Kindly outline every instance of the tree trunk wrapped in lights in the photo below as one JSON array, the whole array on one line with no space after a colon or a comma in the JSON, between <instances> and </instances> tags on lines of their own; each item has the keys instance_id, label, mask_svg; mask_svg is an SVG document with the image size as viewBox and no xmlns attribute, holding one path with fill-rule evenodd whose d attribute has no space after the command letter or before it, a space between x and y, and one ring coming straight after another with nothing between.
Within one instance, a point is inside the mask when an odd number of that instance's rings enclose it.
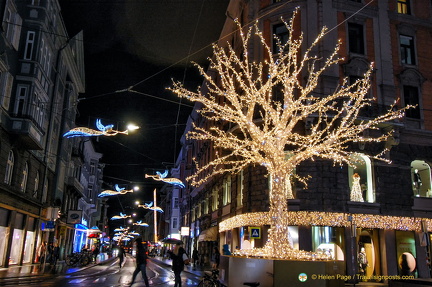
<instances>
[{"instance_id":1,"label":"tree trunk wrapped in lights","mask_svg":"<svg viewBox=\"0 0 432 287\"><path fill-rule=\"evenodd\" d=\"M391 133L376 132L377 136L362 137L364 131L374 129L379 130L378 125L403 117L404 111L391 106L386 113L372 118L360 118L359 113L363 108L371 105L375 101L367 96L370 85L372 66L362 78L350 84L345 77L332 94L318 96L313 93L317 87L320 76L326 69L344 60L337 56L340 44L337 43L333 52L326 60L312 53L325 35L324 27L311 46L302 53L303 36L293 37L294 16L289 23L285 23L289 33L288 42L282 43L276 39L279 53L273 54L266 40L255 24L245 32L239 27L242 42L241 53L237 53L235 49L229 45L225 48L214 45L214 56L210 61L209 72L198 66L199 71L204 78L207 89L199 89L195 92L184 88L180 82L176 82L171 90L179 96L203 104L198 112L205 118L213 123L210 128L194 125L192 130L187 135L189 139L213 142L213 148L220 150L210 162L197 167L197 172L188 178L192 185L198 186L214 176L226 173L237 173L249 165L261 165L265 167L271 180L270 203L271 228L269 234L269 240L264 250L270 250L269 256L277 258L292 258L291 245L288 238L288 219L287 200L292 198L290 182L294 177L305 183L306 179L298 176L294 173L296 166L306 160L317 158L328 159L339 164L353 164L349 144L356 142L385 142ZM250 58L248 48L255 37L259 39L265 55L263 61L257 62ZM300 133L298 127L303 126L306 121L310 122L309 133ZM385 150L371 157L384 160ZM228 124L236 128L227 129Z\"/></svg>"}]
</instances>

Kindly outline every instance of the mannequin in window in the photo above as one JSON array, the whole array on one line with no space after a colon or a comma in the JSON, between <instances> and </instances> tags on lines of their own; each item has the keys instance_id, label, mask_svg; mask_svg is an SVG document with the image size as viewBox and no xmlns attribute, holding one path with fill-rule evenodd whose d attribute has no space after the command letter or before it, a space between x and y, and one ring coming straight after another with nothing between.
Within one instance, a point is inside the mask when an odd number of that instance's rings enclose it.
<instances>
[{"instance_id":1,"label":"mannequin in window","mask_svg":"<svg viewBox=\"0 0 432 287\"><path fill-rule=\"evenodd\" d=\"M365 249L364 247L361 247L361 251L358 255L357 261L358 259L359 272L361 276L364 276L366 271L366 267L368 266L368 262L366 254Z\"/></svg>"},{"instance_id":2,"label":"mannequin in window","mask_svg":"<svg viewBox=\"0 0 432 287\"><path fill-rule=\"evenodd\" d=\"M350 196L350 201L363 202L364 202L363 196L362 193L362 189L360 183L360 177L358 173L354 173L352 177L353 177L353 181Z\"/></svg>"},{"instance_id":3,"label":"mannequin in window","mask_svg":"<svg viewBox=\"0 0 432 287\"><path fill-rule=\"evenodd\" d=\"M420 195L420 190L422 183L421 177L419 173L418 169L415 169L413 175L413 185L416 191L416 196L419 197Z\"/></svg>"}]
</instances>

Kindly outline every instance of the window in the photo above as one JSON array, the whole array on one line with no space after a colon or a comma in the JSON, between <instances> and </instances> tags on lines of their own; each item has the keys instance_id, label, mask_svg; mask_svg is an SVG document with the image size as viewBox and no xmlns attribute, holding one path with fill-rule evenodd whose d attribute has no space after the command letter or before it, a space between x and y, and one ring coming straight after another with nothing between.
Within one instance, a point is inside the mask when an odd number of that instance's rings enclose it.
<instances>
[{"instance_id":1,"label":"window","mask_svg":"<svg viewBox=\"0 0 432 287\"><path fill-rule=\"evenodd\" d=\"M280 51L279 47L278 46L278 41L279 39L280 43L284 49L285 52L288 48L289 47L283 46L287 43L289 36L289 32L286 27L284 23L282 23L273 26L273 53L279 53Z\"/></svg>"},{"instance_id":2,"label":"window","mask_svg":"<svg viewBox=\"0 0 432 287\"><path fill-rule=\"evenodd\" d=\"M212 211L216 211L218 208L218 188L214 187L212 191Z\"/></svg>"},{"instance_id":3,"label":"window","mask_svg":"<svg viewBox=\"0 0 432 287\"><path fill-rule=\"evenodd\" d=\"M31 109L32 107L32 116L35 121L40 125L38 126L43 126L45 113L45 105L37 93L34 93L33 103Z\"/></svg>"},{"instance_id":4,"label":"window","mask_svg":"<svg viewBox=\"0 0 432 287\"><path fill-rule=\"evenodd\" d=\"M7 70L6 64L5 64L0 60L1 61L0 66L0 103L2 107L6 110L10 109L9 108L11 95L12 86L13 82L13 77Z\"/></svg>"},{"instance_id":5,"label":"window","mask_svg":"<svg viewBox=\"0 0 432 287\"><path fill-rule=\"evenodd\" d=\"M27 97L28 87L26 86L19 85L17 88L17 97L14 110L14 114L20 116L22 116L26 114Z\"/></svg>"},{"instance_id":6,"label":"window","mask_svg":"<svg viewBox=\"0 0 432 287\"><path fill-rule=\"evenodd\" d=\"M357 153L350 156L354 164L354 167L349 167L348 171L349 175L350 196L350 200L353 201L373 203L375 202L375 193L373 185L372 165L370 159L364 154Z\"/></svg>"},{"instance_id":7,"label":"window","mask_svg":"<svg viewBox=\"0 0 432 287\"><path fill-rule=\"evenodd\" d=\"M353 53L365 55L364 41L364 38L363 25L355 23L348 23L348 37L349 37L348 41L349 47L349 51Z\"/></svg>"},{"instance_id":8,"label":"window","mask_svg":"<svg viewBox=\"0 0 432 287\"><path fill-rule=\"evenodd\" d=\"M173 217L172 220L172 227L173 229L177 229L178 227L178 219L177 217Z\"/></svg>"},{"instance_id":9,"label":"window","mask_svg":"<svg viewBox=\"0 0 432 287\"><path fill-rule=\"evenodd\" d=\"M403 14L411 14L409 2L409 0L399 0L397 1L398 7L397 5L398 13Z\"/></svg>"},{"instance_id":10,"label":"window","mask_svg":"<svg viewBox=\"0 0 432 287\"><path fill-rule=\"evenodd\" d=\"M7 40L11 43L15 50L18 50L22 24L22 19L18 13L13 1L7 1L3 18L3 22L2 24L4 32L5 30Z\"/></svg>"},{"instance_id":11,"label":"window","mask_svg":"<svg viewBox=\"0 0 432 287\"><path fill-rule=\"evenodd\" d=\"M429 164L422 160L414 160L411 164L412 187L414 195L417 197L432 197L431 169Z\"/></svg>"},{"instance_id":12,"label":"window","mask_svg":"<svg viewBox=\"0 0 432 287\"><path fill-rule=\"evenodd\" d=\"M419 92L417 87L411 86L407 86L403 86L404 100L404 102L405 106L412 105L416 107L406 110L405 116L409 118L420 119L419 97Z\"/></svg>"},{"instance_id":13,"label":"window","mask_svg":"<svg viewBox=\"0 0 432 287\"><path fill-rule=\"evenodd\" d=\"M44 185L43 188L42 199L42 203L45 203L47 198L48 190L49 182L50 181L46 180Z\"/></svg>"},{"instance_id":14,"label":"window","mask_svg":"<svg viewBox=\"0 0 432 287\"><path fill-rule=\"evenodd\" d=\"M228 177L224 179L223 184L223 204L226 205L230 203L231 203L231 175L228 176Z\"/></svg>"},{"instance_id":15,"label":"window","mask_svg":"<svg viewBox=\"0 0 432 287\"><path fill-rule=\"evenodd\" d=\"M35 177L34 184L33 197L36 198L38 197L39 183L39 172L37 172Z\"/></svg>"},{"instance_id":16,"label":"window","mask_svg":"<svg viewBox=\"0 0 432 287\"><path fill-rule=\"evenodd\" d=\"M14 165L14 155L12 151L10 151L8 156L8 160L7 160L5 176L4 181L5 183L10 185L11 184L12 176Z\"/></svg>"},{"instance_id":17,"label":"window","mask_svg":"<svg viewBox=\"0 0 432 287\"><path fill-rule=\"evenodd\" d=\"M241 207L243 204L243 198L244 182L244 178L243 171L242 169L238 175L237 173L237 207Z\"/></svg>"},{"instance_id":18,"label":"window","mask_svg":"<svg viewBox=\"0 0 432 287\"><path fill-rule=\"evenodd\" d=\"M178 197L175 197L173 200L173 207L174 209L178 209L179 207L179 201Z\"/></svg>"},{"instance_id":19,"label":"window","mask_svg":"<svg viewBox=\"0 0 432 287\"><path fill-rule=\"evenodd\" d=\"M413 37L404 35L400 35L400 42L401 60L402 64L413 65L417 64L416 63L415 59L414 46L414 42Z\"/></svg>"},{"instance_id":20,"label":"window","mask_svg":"<svg viewBox=\"0 0 432 287\"><path fill-rule=\"evenodd\" d=\"M29 164L25 163L22 174L22 180L20 186L20 190L23 192L25 192L27 186L28 174L28 165Z\"/></svg>"},{"instance_id":21,"label":"window","mask_svg":"<svg viewBox=\"0 0 432 287\"><path fill-rule=\"evenodd\" d=\"M35 32L32 31L28 31L27 34L26 42L24 52L24 59L27 60L32 60L33 51L35 36Z\"/></svg>"}]
</instances>

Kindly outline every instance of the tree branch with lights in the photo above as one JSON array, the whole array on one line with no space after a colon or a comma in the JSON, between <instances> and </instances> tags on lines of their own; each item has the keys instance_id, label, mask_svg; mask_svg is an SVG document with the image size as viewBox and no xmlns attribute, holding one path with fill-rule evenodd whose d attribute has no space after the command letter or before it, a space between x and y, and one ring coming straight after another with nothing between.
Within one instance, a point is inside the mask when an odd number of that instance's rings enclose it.
<instances>
[{"instance_id":1,"label":"tree branch with lights","mask_svg":"<svg viewBox=\"0 0 432 287\"><path fill-rule=\"evenodd\" d=\"M313 95L319 84L320 77L329 68L344 61L338 55L341 42L336 43L333 53L325 60L314 54L327 31L324 27L310 47L302 52L303 34L295 38L294 30L295 12L293 18L285 24L289 34L288 41L282 44L276 36L278 51L274 53L256 24L245 31L238 25L242 42L241 51L237 50L229 44L225 47L213 46L214 55L210 62L208 73L203 68L197 65L207 89L188 90L179 82L175 82L171 90L179 96L202 104L198 112L211 123L210 128L193 124L193 130L186 135L189 139L201 141L211 141L217 155L209 162L197 167L197 171L187 179L193 186L199 186L218 174L236 173L250 165L261 165L265 167L271 180L269 215L272 223L269 232L269 240L265 247L274 259L292 257L292 249L288 237L288 215L287 200L294 197L291 190L291 181L295 176L305 183L307 178L301 178L294 174L295 167L304 161L316 158L328 159L340 165L354 165L349 147L352 142L384 142L392 134L388 132L378 132L376 137L363 137L364 132L371 129L379 130L378 125L403 117L405 109L396 109L396 101L384 114L371 118L360 117L360 110L375 103L375 99L368 97L372 65L363 77L354 83L349 83L347 78L341 80L340 84L331 95ZM264 60L258 62L249 55L248 48L255 39L259 39L264 56ZM301 132L298 128L311 119L310 132ZM370 157L386 161L383 151Z\"/></svg>"}]
</instances>

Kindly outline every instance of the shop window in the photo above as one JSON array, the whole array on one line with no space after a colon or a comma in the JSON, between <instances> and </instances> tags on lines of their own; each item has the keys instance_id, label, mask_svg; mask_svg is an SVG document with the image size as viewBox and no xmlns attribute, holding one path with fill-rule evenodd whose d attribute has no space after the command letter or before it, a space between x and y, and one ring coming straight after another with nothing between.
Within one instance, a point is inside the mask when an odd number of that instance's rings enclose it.
<instances>
[{"instance_id":1,"label":"shop window","mask_svg":"<svg viewBox=\"0 0 432 287\"><path fill-rule=\"evenodd\" d=\"M348 23L348 37L349 51L352 53L360 54L364 55L365 53L365 46L363 25L355 23Z\"/></svg>"},{"instance_id":2,"label":"shop window","mask_svg":"<svg viewBox=\"0 0 432 287\"><path fill-rule=\"evenodd\" d=\"M416 160L411 163L411 172L412 184L413 194L417 197L432 197L431 173L431 169L429 164L422 160Z\"/></svg>"},{"instance_id":3,"label":"shop window","mask_svg":"<svg viewBox=\"0 0 432 287\"><path fill-rule=\"evenodd\" d=\"M231 203L231 175L229 175L224 179L223 184L223 202L224 206L230 203Z\"/></svg>"},{"instance_id":4,"label":"shop window","mask_svg":"<svg viewBox=\"0 0 432 287\"><path fill-rule=\"evenodd\" d=\"M366 155L357 153L350 156L354 166L350 166L348 170L350 191L350 200L352 201L374 203L375 201L375 194L373 186L373 178L371 161Z\"/></svg>"},{"instance_id":5,"label":"shop window","mask_svg":"<svg viewBox=\"0 0 432 287\"><path fill-rule=\"evenodd\" d=\"M334 260L339 260L344 261L344 255L342 250L340 246L343 246L344 230L343 228L324 226L312 226L312 245L314 251L318 253L325 254L329 256Z\"/></svg>"},{"instance_id":6,"label":"shop window","mask_svg":"<svg viewBox=\"0 0 432 287\"><path fill-rule=\"evenodd\" d=\"M406 14L410 15L411 13L410 8L410 4L409 0L399 0L397 1L398 7L397 5L398 13L401 14Z\"/></svg>"},{"instance_id":7,"label":"shop window","mask_svg":"<svg viewBox=\"0 0 432 287\"><path fill-rule=\"evenodd\" d=\"M400 43L401 63L404 64L411 65L415 65L416 63L415 58L414 41L414 37L405 35L400 35Z\"/></svg>"},{"instance_id":8,"label":"shop window","mask_svg":"<svg viewBox=\"0 0 432 287\"><path fill-rule=\"evenodd\" d=\"M5 176L4 181L6 184L10 185L12 180L12 176L14 165L14 155L12 151L10 151L8 156L8 160L7 160Z\"/></svg>"}]
</instances>

